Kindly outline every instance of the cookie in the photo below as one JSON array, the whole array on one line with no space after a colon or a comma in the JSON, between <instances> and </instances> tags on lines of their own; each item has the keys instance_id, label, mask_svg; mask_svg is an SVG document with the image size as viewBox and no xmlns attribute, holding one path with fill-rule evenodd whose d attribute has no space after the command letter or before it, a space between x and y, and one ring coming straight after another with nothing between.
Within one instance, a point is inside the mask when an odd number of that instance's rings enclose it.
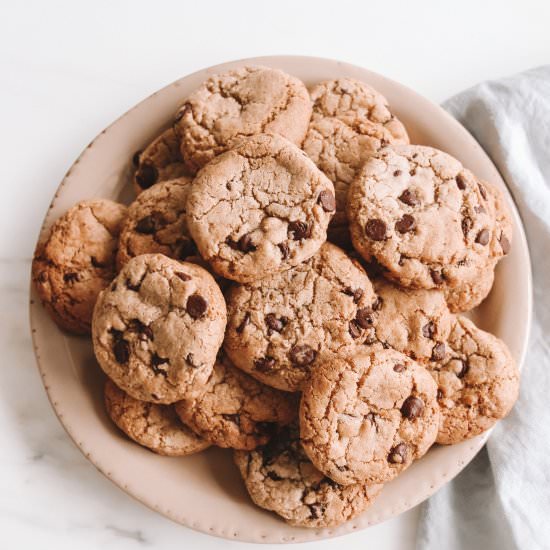
<instances>
[{"instance_id":1,"label":"cookie","mask_svg":"<svg viewBox=\"0 0 550 550\"><path fill-rule=\"evenodd\" d=\"M187 227L185 206L191 180L186 177L175 179L159 183L141 193L129 207L127 216L124 222L120 233L117 257L117 266L119 270L133 257L148 253L160 253L175 259L184 260L197 254L196 246L190 236Z\"/></svg>"},{"instance_id":2,"label":"cookie","mask_svg":"<svg viewBox=\"0 0 550 550\"><path fill-rule=\"evenodd\" d=\"M126 435L139 444L158 454L168 456L184 456L202 451L210 446L209 442L196 434L181 422L171 405L160 405L134 399L116 386L111 380L107 380L104 390L104 397L107 413L113 421Z\"/></svg>"},{"instance_id":3,"label":"cookie","mask_svg":"<svg viewBox=\"0 0 550 550\"><path fill-rule=\"evenodd\" d=\"M300 149L282 137L263 134L242 140L234 149L219 156L201 170L193 182L187 200L188 227L202 257L208 261L216 272L225 277L240 282L256 281L305 261L315 253L326 239L326 229L335 209L334 188L328 179Z\"/></svg>"},{"instance_id":4,"label":"cookie","mask_svg":"<svg viewBox=\"0 0 550 550\"><path fill-rule=\"evenodd\" d=\"M169 404L200 393L211 374L218 350L222 343L226 322L226 307L221 291L207 271L194 264L176 261L160 254L147 254L131 259L120 272L111 285L100 294L94 310L92 333L95 356L105 373L122 389L136 399L163 404Z\"/></svg>"},{"instance_id":5,"label":"cookie","mask_svg":"<svg viewBox=\"0 0 550 550\"><path fill-rule=\"evenodd\" d=\"M296 418L297 404L292 394L285 393L263 385L233 366L226 357L222 357L216 362L211 376L202 395L195 399L184 400L175 404L175 410L183 422L207 440L221 447L231 447L237 449L250 450L268 442L277 424L287 424Z\"/></svg>"},{"instance_id":6,"label":"cookie","mask_svg":"<svg viewBox=\"0 0 550 550\"><path fill-rule=\"evenodd\" d=\"M37 245L32 264L32 281L43 304L53 319L62 328L75 334L89 334L91 329L92 312L97 298L101 290L108 286L115 274L115 259L119 233L127 210L125 206L106 199L81 201L70 209L54 223L46 239Z\"/></svg>"},{"instance_id":7,"label":"cookie","mask_svg":"<svg viewBox=\"0 0 550 550\"><path fill-rule=\"evenodd\" d=\"M327 477L314 467L301 447L297 426L290 425L281 429L268 444L253 451L235 451L234 458L245 484L246 488L256 505L281 515L290 525L313 528L336 526L357 516L369 507L382 489L382 485L369 485L361 484L342 486Z\"/></svg>"},{"instance_id":8,"label":"cookie","mask_svg":"<svg viewBox=\"0 0 550 550\"><path fill-rule=\"evenodd\" d=\"M133 184L136 195L160 182L178 178L189 174L183 163L179 148L179 139L176 135L173 128L169 128L163 132L157 137L142 151L138 151L134 156L133 161L136 168L133 180Z\"/></svg>"},{"instance_id":9,"label":"cookie","mask_svg":"<svg viewBox=\"0 0 550 550\"><path fill-rule=\"evenodd\" d=\"M237 139L262 133L279 134L300 147L304 138L311 115L312 106L307 89L301 81L279 70L263 67L242 67L225 73L211 76L187 99L175 116L175 129L180 141L180 150L186 166L193 174L215 157L233 146Z\"/></svg>"},{"instance_id":10,"label":"cookie","mask_svg":"<svg viewBox=\"0 0 550 550\"><path fill-rule=\"evenodd\" d=\"M346 485L358 483L383 483L391 480L424 454L435 441L439 425L439 409L437 403L437 386L427 370L403 354L391 349L369 348L365 346L353 354L327 357L312 374L304 389L300 405L300 434L305 452L316 467L336 482Z\"/></svg>"},{"instance_id":11,"label":"cookie","mask_svg":"<svg viewBox=\"0 0 550 550\"><path fill-rule=\"evenodd\" d=\"M275 274L258 282L232 287L227 294L228 314L228 324L224 346L226 352L236 365L265 384L287 391L299 391L313 369L318 358L325 352L339 353L366 341L372 341L373 333L372 325L376 316L376 298L369 279L363 270L334 245L326 242L316 255L309 260L289 270Z\"/></svg>"},{"instance_id":12,"label":"cookie","mask_svg":"<svg viewBox=\"0 0 550 550\"><path fill-rule=\"evenodd\" d=\"M446 292L451 291L459 296L458 288L478 285L486 289L490 286L479 278L481 273L488 273L505 252L500 241L501 231L497 223L492 189L488 191L489 185L481 182L455 159L448 155L430 147L401 145L383 148L375 157L371 157L350 187L348 198L348 211L352 241L356 249L368 261L374 258L385 270L384 275L395 280L402 286L421 288L438 288ZM453 310L458 311L476 304L482 294L477 292L478 299L473 299L468 291L465 305L461 302L452 304Z\"/></svg>"},{"instance_id":13,"label":"cookie","mask_svg":"<svg viewBox=\"0 0 550 550\"><path fill-rule=\"evenodd\" d=\"M339 226L347 226L347 217L345 211L346 199L349 186L359 172L367 158L377 153L380 148L389 144L408 144L409 140L405 127L392 113L384 96L366 84L351 78L342 78L320 83L311 90L311 97L313 101L313 113L302 148L315 163L334 183L337 208L329 230L329 239Z\"/></svg>"},{"instance_id":14,"label":"cookie","mask_svg":"<svg viewBox=\"0 0 550 550\"><path fill-rule=\"evenodd\" d=\"M441 348L449 336L454 319L447 306L444 293L436 289L411 289L401 288L383 279L376 279L373 284L378 298L377 306L378 314L374 319L373 328L376 340L386 347L390 347L414 359L425 361L439 357Z\"/></svg>"},{"instance_id":15,"label":"cookie","mask_svg":"<svg viewBox=\"0 0 550 550\"><path fill-rule=\"evenodd\" d=\"M439 360L431 362L428 367L438 386L438 401L440 408L440 424L436 442L443 444L453 444L475 436L492 427L497 421L508 414L518 397L519 387L519 371L506 345L498 338L476 327L473 322L464 317L457 315L443 353Z\"/></svg>"}]
</instances>

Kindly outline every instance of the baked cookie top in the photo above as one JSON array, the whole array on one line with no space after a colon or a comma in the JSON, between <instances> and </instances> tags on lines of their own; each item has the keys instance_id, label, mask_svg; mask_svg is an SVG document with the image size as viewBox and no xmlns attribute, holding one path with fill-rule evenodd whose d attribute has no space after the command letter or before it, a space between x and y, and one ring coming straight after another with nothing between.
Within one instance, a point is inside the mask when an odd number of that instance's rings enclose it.
<instances>
[{"instance_id":1,"label":"baked cookie top","mask_svg":"<svg viewBox=\"0 0 550 550\"><path fill-rule=\"evenodd\" d=\"M298 391L314 369L318 358L326 351L337 353L373 338L372 324L376 316L377 301L369 279L361 267L350 259L342 250L326 242L311 259L289 270L275 274L256 283L234 286L227 292L228 324L224 346L226 352L237 366L268 385L287 391Z\"/></svg>"},{"instance_id":2,"label":"baked cookie top","mask_svg":"<svg viewBox=\"0 0 550 550\"><path fill-rule=\"evenodd\" d=\"M227 358L222 356L216 362L203 394L196 398L184 400L175 404L175 409L182 421L206 439L219 446L247 450L253 449L268 442L277 424L287 424L296 418L297 410L297 401L293 395L265 386L232 365Z\"/></svg>"},{"instance_id":3,"label":"baked cookie top","mask_svg":"<svg viewBox=\"0 0 550 550\"><path fill-rule=\"evenodd\" d=\"M32 264L32 279L37 292L45 307L58 325L67 331L79 334L89 334L91 329L92 312L99 292L109 285L115 274L115 261L119 232L127 211L125 206L106 199L97 199L77 203L54 223L47 237L37 245Z\"/></svg>"},{"instance_id":4,"label":"baked cookie top","mask_svg":"<svg viewBox=\"0 0 550 550\"><path fill-rule=\"evenodd\" d=\"M126 435L139 444L148 448L158 454L169 456L183 456L195 453L203 450L210 446L209 442L196 434L181 422L171 405L160 405L134 399L116 386L111 380L107 380L104 389L104 399L107 412L111 419Z\"/></svg>"},{"instance_id":5,"label":"baked cookie top","mask_svg":"<svg viewBox=\"0 0 550 550\"><path fill-rule=\"evenodd\" d=\"M390 144L409 143L408 135L403 125L391 112L385 97L367 84L351 78L342 78L334 80L322 82L313 88L310 95L313 102L313 113L303 145L303 149L314 162L333 182L335 189L337 208L331 227L346 224L347 220L345 211L346 199L349 186L366 160L384 146Z\"/></svg>"},{"instance_id":6,"label":"baked cookie top","mask_svg":"<svg viewBox=\"0 0 550 550\"><path fill-rule=\"evenodd\" d=\"M176 261L159 254L145 254L132 259L123 268L110 286L100 294L94 311L92 333L95 356L105 373L122 389L136 399L165 404L174 402L201 392L211 373L218 350L222 343L226 322L226 307L221 291L207 271L194 264Z\"/></svg>"},{"instance_id":7,"label":"baked cookie top","mask_svg":"<svg viewBox=\"0 0 550 550\"><path fill-rule=\"evenodd\" d=\"M355 517L368 508L382 489L382 485L372 485L360 484L344 486L338 484L315 468L304 452L300 443L297 425L292 425L281 428L268 444L253 451L236 451L234 457L246 487L252 499L258 506L274 512L281 516L291 525L314 528L336 526Z\"/></svg>"},{"instance_id":8,"label":"baked cookie top","mask_svg":"<svg viewBox=\"0 0 550 550\"><path fill-rule=\"evenodd\" d=\"M194 173L216 156L232 147L236 139L262 133L279 134L299 146L304 138L311 115L312 106L307 89L301 81L277 69L256 66L254 67L242 67L225 73L212 76L190 95L175 116L175 130L181 141L181 152L186 166Z\"/></svg>"},{"instance_id":9,"label":"baked cookie top","mask_svg":"<svg viewBox=\"0 0 550 550\"><path fill-rule=\"evenodd\" d=\"M176 135L173 128L169 128L163 132L157 137L142 151L138 151L134 156L133 161L136 168L133 180L133 184L136 195L158 183L164 181L178 178L189 174L183 163L179 148L179 139Z\"/></svg>"},{"instance_id":10,"label":"baked cookie top","mask_svg":"<svg viewBox=\"0 0 550 550\"><path fill-rule=\"evenodd\" d=\"M262 134L243 140L233 149L219 156L202 169L193 182L187 199L187 221L190 232L201 254L221 276L240 282L255 281L296 265L310 258L326 239L326 230L335 208L333 184L300 149L282 137Z\"/></svg>"},{"instance_id":11,"label":"baked cookie top","mask_svg":"<svg viewBox=\"0 0 550 550\"><path fill-rule=\"evenodd\" d=\"M364 347L347 356L327 356L312 374L303 391L300 407L300 434L305 451L316 467L332 479L342 484L367 483L383 483L392 479L423 455L435 441L439 424L439 409L437 403L437 387L427 370L396 350L377 348Z\"/></svg>"},{"instance_id":12,"label":"baked cookie top","mask_svg":"<svg viewBox=\"0 0 550 550\"><path fill-rule=\"evenodd\" d=\"M503 255L503 248L500 242L501 231L496 222L495 205L492 191L487 191L488 184L481 182L455 159L443 152L424 146L402 145L387 147L367 161L362 171L349 188L348 211L352 241L355 247L367 261L374 258L384 267L385 275L398 281L400 285L421 288L455 288L466 284L474 284L482 268L491 269L491 265Z\"/></svg>"},{"instance_id":13,"label":"baked cookie top","mask_svg":"<svg viewBox=\"0 0 550 550\"><path fill-rule=\"evenodd\" d=\"M159 183L141 193L129 207L127 216L124 222L120 233L117 257L117 268L121 268L132 258L139 255L149 253L160 253L175 259L184 260L197 254L196 247L188 232L186 218L186 202L191 180L185 176L180 178Z\"/></svg>"},{"instance_id":14,"label":"baked cookie top","mask_svg":"<svg viewBox=\"0 0 550 550\"><path fill-rule=\"evenodd\" d=\"M482 433L508 414L518 397L519 387L519 371L506 345L498 338L476 327L474 323L465 317L457 316L446 344L444 356L437 361L430 362L428 367L438 386L438 401L441 413L437 443L454 444Z\"/></svg>"}]
</instances>

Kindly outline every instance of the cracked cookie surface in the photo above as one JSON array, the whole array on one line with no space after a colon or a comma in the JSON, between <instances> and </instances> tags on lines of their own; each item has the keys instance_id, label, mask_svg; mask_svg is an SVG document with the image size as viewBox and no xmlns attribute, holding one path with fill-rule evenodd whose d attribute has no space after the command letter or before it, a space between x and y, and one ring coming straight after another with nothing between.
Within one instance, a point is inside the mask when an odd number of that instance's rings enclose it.
<instances>
[{"instance_id":1,"label":"cracked cookie surface","mask_svg":"<svg viewBox=\"0 0 550 550\"><path fill-rule=\"evenodd\" d=\"M409 143L408 135L403 125L391 112L385 97L367 84L350 78L342 78L317 84L311 91L311 97L313 101L313 113L303 145L303 149L314 162L334 183L337 209L329 230L329 238L339 225L348 225L345 210L348 188L367 158L375 154L383 146L395 143Z\"/></svg>"},{"instance_id":2,"label":"cracked cookie surface","mask_svg":"<svg viewBox=\"0 0 550 550\"><path fill-rule=\"evenodd\" d=\"M111 380L107 380L104 389L104 399L107 412L112 421L129 437L139 444L148 448L158 454L169 456L184 456L202 451L210 446L209 442L199 436L181 422L171 405L160 405L134 399L116 386Z\"/></svg>"},{"instance_id":3,"label":"cracked cookie surface","mask_svg":"<svg viewBox=\"0 0 550 550\"><path fill-rule=\"evenodd\" d=\"M506 416L517 400L519 389L519 371L506 345L498 338L476 327L473 322L464 317L457 316L448 339L444 357L427 365L438 386L438 400L440 408L440 424L437 442L443 444L454 444L477 435L490 428L500 419Z\"/></svg>"},{"instance_id":4,"label":"cracked cookie surface","mask_svg":"<svg viewBox=\"0 0 550 550\"><path fill-rule=\"evenodd\" d=\"M32 264L32 281L44 306L58 325L67 331L79 334L90 334L93 309L100 291L107 287L115 275L115 260L119 233L127 211L125 206L109 200L99 199L77 203L54 223L46 239L37 245Z\"/></svg>"},{"instance_id":5,"label":"cracked cookie surface","mask_svg":"<svg viewBox=\"0 0 550 550\"><path fill-rule=\"evenodd\" d=\"M206 384L204 393L195 399L184 400L175 404L175 409L182 421L206 439L219 446L245 450L250 450L268 442L277 424L287 424L295 419L297 412L297 399L293 395L265 386L232 365L226 357L216 360L211 377Z\"/></svg>"},{"instance_id":6,"label":"cracked cookie surface","mask_svg":"<svg viewBox=\"0 0 550 550\"><path fill-rule=\"evenodd\" d=\"M311 101L305 85L299 80L279 70L263 67L242 67L226 73L210 76L186 101L175 116L175 130L180 139L180 150L186 165L193 174L216 156L232 147L236 141L240 138L262 133L279 134L299 146L304 138L311 115Z\"/></svg>"},{"instance_id":7,"label":"cracked cookie surface","mask_svg":"<svg viewBox=\"0 0 550 550\"><path fill-rule=\"evenodd\" d=\"M403 354L394 350L363 346L354 353L346 356L326 357L324 362L315 370L304 388L300 405L300 434L304 449L316 467L340 484L368 483L383 483L394 478L424 454L435 441L439 424L439 409L437 403L437 386L427 370Z\"/></svg>"},{"instance_id":8,"label":"cracked cookie surface","mask_svg":"<svg viewBox=\"0 0 550 550\"><path fill-rule=\"evenodd\" d=\"M208 272L194 264L176 261L160 254L147 254L131 259L120 272L111 285L100 294L94 311L92 333L95 356L105 373L122 389L134 398L157 403L168 404L200 393L211 374L218 350L222 344L226 321L226 305L220 290Z\"/></svg>"},{"instance_id":9,"label":"cracked cookie surface","mask_svg":"<svg viewBox=\"0 0 550 550\"><path fill-rule=\"evenodd\" d=\"M372 325L376 316L377 302L370 280L361 267L350 259L342 250L326 242L311 259L291 269L254 283L232 287L227 294L228 314L228 324L224 346L225 351L236 365L264 383L286 391L298 391L315 367L318 358L325 352L337 353L373 338Z\"/></svg>"},{"instance_id":10,"label":"cracked cookie surface","mask_svg":"<svg viewBox=\"0 0 550 550\"><path fill-rule=\"evenodd\" d=\"M333 184L328 179L301 150L284 138L262 134L241 141L235 148L219 156L203 168L192 184L187 201L187 221L189 229L202 257L210 263L215 271L226 278L241 282L255 281L296 265L310 258L326 239L326 230L335 208Z\"/></svg>"},{"instance_id":11,"label":"cracked cookie surface","mask_svg":"<svg viewBox=\"0 0 550 550\"><path fill-rule=\"evenodd\" d=\"M173 128L169 128L163 132L150 143L143 151L139 151L135 154L133 159L136 169L133 180L133 185L136 195L158 183L169 180L189 175L189 172L184 165L179 148L179 139L176 135Z\"/></svg>"},{"instance_id":12,"label":"cracked cookie surface","mask_svg":"<svg viewBox=\"0 0 550 550\"><path fill-rule=\"evenodd\" d=\"M336 526L357 516L370 506L382 489L382 484L370 485L361 484L342 486L327 477L314 467L301 446L297 426L291 425L281 429L268 444L253 451L235 451L234 458L251 498L258 506L274 512L281 516L291 525L314 528Z\"/></svg>"},{"instance_id":13,"label":"cracked cookie surface","mask_svg":"<svg viewBox=\"0 0 550 550\"><path fill-rule=\"evenodd\" d=\"M133 257L148 253L161 253L169 257L179 260L185 260L189 257L197 254L196 246L190 236L187 227L185 205L191 181L187 176L159 183L141 193L129 207L127 216L124 222L120 233L117 257L117 266L119 270Z\"/></svg>"},{"instance_id":14,"label":"cracked cookie surface","mask_svg":"<svg viewBox=\"0 0 550 550\"><path fill-rule=\"evenodd\" d=\"M454 158L433 148L421 146L396 145L384 148L374 157L370 158L350 187L348 198L348 211L352 241L355 247L368 262L374 257L384 269L384 275L395 280L402 286L421 288L439 288L453 296L449 304L455 312L474 306L491 287L483 277L490 277L495 264L504 254L506 248L501 239L502 230L498 223L494 195L488 184L480 181Z\"/></svg>"}]
</instances>

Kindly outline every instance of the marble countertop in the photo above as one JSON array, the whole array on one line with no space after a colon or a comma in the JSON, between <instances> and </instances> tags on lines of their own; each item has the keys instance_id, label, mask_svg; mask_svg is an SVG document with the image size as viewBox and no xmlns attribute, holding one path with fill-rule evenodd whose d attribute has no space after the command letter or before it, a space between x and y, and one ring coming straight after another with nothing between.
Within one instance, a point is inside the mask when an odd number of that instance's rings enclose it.
<instances>
[{"instance_id":1,"label":"marble countertop","mask_svg":"<svg viewBox=\"0 0 550 550\"><path fill-rule=\"evenodd\" d=\"M525 0L521 3L463 1L450 18L447 6L434 0L418 4L392 0L376 7L342 0L336 14L333 2L280 0L266 22L263 4L255 2L166 3L157 12L146 1L79 3L59 0L52 2L3 3L0 9L0 61L4 72L0 91L3 128L0 140L3 161L0 210L0 432L3 436L0 466L0 524L3 549L103 549L168 548L183 544L188 548L251 548L244 544L225 541L197 533L169 521L133 500L95 470L69 439L54 414L40 380L33 355L28 320L28 296L30 259L41 222L55 189L72 162L91 139L120 114L153 91L194 70L231 59L276 53L324 56L346 60L385 74L438 101L482 79L501 76L549 61L550 45L546 22L550 19L550 3ZM378 550L413 549L419 512L417 508L381 525L339 539L315 543L315 548L374 548ZM498 9L498 26L493 24Z\"/></svg>"}]
</instances>

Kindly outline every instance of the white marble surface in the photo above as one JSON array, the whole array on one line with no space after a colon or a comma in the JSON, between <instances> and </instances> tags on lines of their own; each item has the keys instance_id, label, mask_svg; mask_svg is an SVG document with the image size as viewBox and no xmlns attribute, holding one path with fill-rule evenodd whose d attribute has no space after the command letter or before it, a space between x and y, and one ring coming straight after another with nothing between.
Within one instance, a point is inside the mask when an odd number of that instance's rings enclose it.
<instances>
[{"instance_id":1,"label":"white marble surface","mask_svg":"<svg viewBox=\"0 0 550 550\"><path fill-rule=\"evenodd\" d=\"M3 436L0 457L0 529L3 548L84 549L170 548L180 544L188 548L251 547L198 534L164 519L128 497L95 470L69 440L50 407L35 366L28 326L28 292L29 260L41 221L55 188L76 156L100 130L139 100L170 81L199 68L232 59L273 53L315 55L342 59L381 72L438 101L478 81L507 74L550 61L550 2L462 1L451 10L448 3L433 1L420 3L389 1L378 4L353 2L278 1L267 9L265 2L151 2L4 2L0 3L0 64L2 68L0 94L2 168L0 214L0 432ZM315 548L374 548L382 550L414 548L417 509L383 524L338 540L315 543Z\"/></svg>"}]
</instances>

